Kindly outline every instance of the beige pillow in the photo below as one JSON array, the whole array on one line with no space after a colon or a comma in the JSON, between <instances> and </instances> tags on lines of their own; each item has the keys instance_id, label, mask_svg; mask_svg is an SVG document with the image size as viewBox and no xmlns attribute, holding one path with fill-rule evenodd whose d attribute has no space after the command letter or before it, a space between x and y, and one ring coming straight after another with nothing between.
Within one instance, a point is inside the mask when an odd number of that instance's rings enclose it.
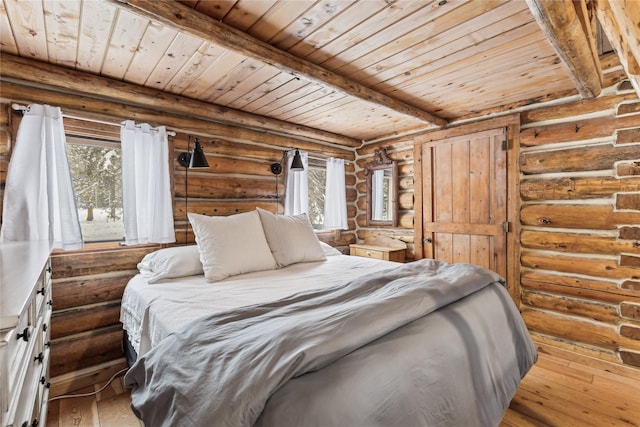
<instances>
[{"instance_id":1,"label":"beige pillow","mask_svg":"<svg viewBox=\"0 0 640 427\"><path fill-rule=\"evenodd\" d=\"M151 253L147 254L137 266L140 273L151 285L161 280L193 275L203 274L203 268L200 260L199 251L196 245L190 245L186 246L177 246L158 250Z\"/></svg>"},{"instance_id":2,"label":"beige pillow","mask_svg":"<svg viewBox=\"0 0 640 427\"><path fill-rule=\"evenodd\" d=\"M188 213L188 217L195 234L205 277L210 282L218 281L231 276L250 272L275 269L277 265L266 240L259 214L255 211L225 217L221 216L210 216Z\"/></svg>"},{"instance_id":3,"label":"beige pillow","mask_svg":"<svg viewBox=\"0 0 640 427\"><path fill-rule=\"evenodd\" d=\"M326 256L314 231L309 221L307 214L303 214L290 216L282 215L276 215L263 209L257 208L264 230L268 244L279 267L283 267L294 263L320 261L326 260Z\"/></svg>"}]
</instances>

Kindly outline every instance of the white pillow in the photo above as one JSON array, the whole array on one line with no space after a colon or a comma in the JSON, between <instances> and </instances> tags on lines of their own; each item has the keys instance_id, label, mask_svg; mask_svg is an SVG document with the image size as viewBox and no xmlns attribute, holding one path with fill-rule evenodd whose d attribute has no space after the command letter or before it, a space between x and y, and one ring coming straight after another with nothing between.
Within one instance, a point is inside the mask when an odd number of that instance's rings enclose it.
<instances>
[{"instance_id":1,"label":"white pillow","mask_svg":"<svg viewBox=\"0 0 640 427\"><path fill-rule=\"evenodd\" d=\"M322 248L325 255L325 256L329 256L342 255L342 252L341 252L337 249L324 242L320 241L320 244Z\"/></svg>"},{"instance_id":2,"label":"white pillow","mask_svg":"<svg viewBox=\"0 0 640 427\"><path fill-rule=\"evenodd\" d=\"M303 214L291 216L281 215L276 215L263 209L257 208L264 230L265 235L274 257L280 268L292 264L301 262L324 261L326 257L318 239L314 232L307 215Z\"/></svg>"},{"instance_id":3,"label":"white pillow","mask_svg":"<svg viewBox=\"0 0 640 427\"><path fill-rule=\"evenodd\" d=\"M187 246L179 246L162 249L147 254L137 266L140 273L149 283L155 283L162 279L167 279L193 275L203 274L203 269L198 248L195 244Z\"/></svg>"},{"instance_id":4,"label":"white pillow","mask_svg":"<svg viewBox=\"0 0 640 427\"><path fill-rule=\"evenodd\" d=\"M266 239L259 216L256 211L252 211L225 217L221 216L207 216L191 213L187 213L195 234L205 277L210 282L218 281L231 276L250 272L275 269L277 266Z\"/></svg>"}]
</instances>

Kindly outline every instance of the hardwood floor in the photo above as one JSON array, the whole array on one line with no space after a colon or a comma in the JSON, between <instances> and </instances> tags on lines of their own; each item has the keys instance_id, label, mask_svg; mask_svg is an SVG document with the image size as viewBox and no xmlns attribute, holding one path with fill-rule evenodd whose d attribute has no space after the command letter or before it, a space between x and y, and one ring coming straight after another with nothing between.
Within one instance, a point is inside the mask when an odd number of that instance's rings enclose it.
<instances>
[{"instance_id":1,"label":"hardwood floor","mask_svg":"<svg viewBox=\"0 0 640 427\"><path fill-rule=\"evenodd\" d=\"M134 415L130 408L130 396L129 389L124 388L123 375L115 379L107 388L94 396L63 399L50 401L46 427L144 427L143 423ZM106 382L73 392L73 394L81 394L94 392L102 388Z\"/></svg>"},{"instance_id":2,"label":"hardwood floor","mask_svg":"<svg viewBox=\"0 0 640 427\"><path fill-rule=\"evenodd\" d=\"M541 352L537 363L524 379L503 420L499 427L560 427L640 426L640 371L622 367L606 370L598 363L584 359L577 361L564 358L556 352L549 353ZM123 387L122 377L119 377L103 391L94 397L85 397L57 400L50 403L47 427L127 427L144 425L131 413L129 391ZM101 388L104 383L77 392L87 393Z\"/></svg>"}]
</instances>

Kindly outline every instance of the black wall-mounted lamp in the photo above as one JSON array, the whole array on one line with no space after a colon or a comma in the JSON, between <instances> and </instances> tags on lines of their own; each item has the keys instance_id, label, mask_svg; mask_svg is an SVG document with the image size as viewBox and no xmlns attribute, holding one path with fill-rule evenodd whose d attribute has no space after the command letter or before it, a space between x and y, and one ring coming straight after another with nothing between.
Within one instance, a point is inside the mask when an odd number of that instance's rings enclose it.
<instances>
[{"instance_id":1,"label":"black wall-mounted lamp","mask_svg":"<svg viewBox=\"0 0 640 427\"><path fill-rule=\"evenodd\" d=\"M292 163L290 169L290 170L295 172L304 171L304 166L298 149L296 147Z\"/></svg>"},{"instance_id":2,"label":"black wall-mounted lamp","mask_svg":"<svg viewBox=\"0 0 640 427\"><path fill-rule=\"evenodd\" d=\"M297 172L304 171L304 167L299 150L296 147L295 151L291 166L288 171ZM280 175L283 171L283 166L287 161L287 156L288 152L293 150L283 150L283 156L280 162L272 163L271 166L271 172L275 175Z\"/></svg>"},{"instance_id":3,"label":"black wall-mounted lamp","mask_svg":"<svg viewBox=\"0 0 640 427\"><path fill-rule=\"evenodd\" d=\"M278 177L283 171L283 165L287 163L287 155L290 150L284 150L282 158L279 162L275 162L270 165L271 172L275 175L276 185L276 213L278 213L279 201ZM290 172L299 172L304 171L304 166L298 149L296 147L295 151L291 166L289 169Z\"/></svg>"},{"instance_id":4,"label":"black wall-mounted lamp","mask_svg":"<svg viewBox=\"0 0 640 427\"><path fill-rule=\"evenodd\" d=\"M178 158L178 163L185 168L185 218L188 213L188 170L198 168L208 168L209 166L206 156L197 137L194 137L195 146L192 153L190 150L191 135L188 135L188 141L187 152L181 153ZM187 222L185 226L185 240L184 244L188 245L188 236L189 222L187 217Z\"/></svg>"},{"instance_id":5,"label":"black wall-mounted lamp","mask_svg":"<svg viewBox=\"0 0 640 427\"><path fill-rule=\"evenodd\" d=\"M178 161L180 165L186 168L208 168L209 166L204 152L197 137L194 138L195 146L192 153L189 152L190 148L190 142L191 138L189 135L188 142L188 147L186 152L181 153L178 158Z\"/></svg>"}]
</instances>

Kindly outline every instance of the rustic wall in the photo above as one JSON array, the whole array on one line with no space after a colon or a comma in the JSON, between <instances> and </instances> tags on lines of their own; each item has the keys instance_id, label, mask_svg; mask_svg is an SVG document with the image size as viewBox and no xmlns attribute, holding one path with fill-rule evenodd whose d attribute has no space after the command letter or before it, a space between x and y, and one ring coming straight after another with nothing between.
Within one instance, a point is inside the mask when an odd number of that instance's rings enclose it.
<instances>
[{"instance_id":1,"label":"rustic wall","mask_svg":"<svg viewBox=\"0 0 640 427\"><path fill-rule=\"evenodd\" d=\"M280 213L284 213L284 174L280 174L278 186L279 194L276 199L276 177L270 172L270 164L282 159L282 149L264 144L255 144L231 141L216 137L200 137L200 142L208 158L209 168L186 171L177 161L178 153L187 151L188 138L187 134L180 132L173 139L175 149L174 156L174 177L175 183L174 216L176 227L176 238L179 243L194 242L194 237L187 221L185 209L185 196L188 191L187 211L210 215L229 215L252 210L258 207ZM320 239L340 249L355 241L355 212L356 192L354 187L356 181L354 164L350 163L345 166L347 191L347 203L349 219L349 230L341 232L322 232L318 234ZM322 147L317 147L321 154L315 153L324 157L332 155L344 158L347 153L351 159L354 153ZM185 189L185 171L188 175L188 188Z\"/></svg>"},{"instance_id":2,"label":"rustic wall","mask_svg":"<svg viewBox=\"0 0 640 427\"><path fill-rule=\"evenodd\" d=\"M537 342L612 362L640 366L640 103L626 81L617 85L617 74L609 73L611 85L598 99L569 102L529 110L521 114L520 180L522 208L520 218L522 229L519 239L521 255L521 306L524 318ZM412 141L400 139L386 143L378 143L358 149L358 228L358 239L385 243L400 240L408 243L407 256L414 254L412 164ZM367 227L365 222L366 192L362 167L378 147L385 147L401 167L400 227L395 228Z\"/></svg>"},{"instance_id":3,"label":"rustic wall","mask_svg":"<svg viewBox=\"0 0 640 427\"><path fill-rule=\"evenodd\" d=\"M159 244L134 247L119 247L115 244L88 245L81 251L56 251L52 256L54 309L51 328L52 345L51 370L53 395L60 394L109 377L113 373L125 366L121 349L122 327L119 321L120 300L127 281L137 272L136 265L148 253L161 247ZM184 129L177 131L177 135L171 138L174 193L174 214L177 243L194 242L194 237L186 219L185 196L188 192L187 211L210 215L228 215L252 210L258 207L282 213L284 192L283 175L279 178L279 204L276 204L275 176L270 171L270 164L282 159L282 148L272 145L270 133L253 132L247 135L240 132L237 141L197 127L197 132L209 162L209 168L188 171L188 188L185 189L185 168L178 164L177 157L182 152L187 151L188 137ZM355 167L351 162L346 168L347 197L350 231L318 233L320 239L343 250L355 241L356 189ZM5 100L0 106L0 201L3 196L6 169L10 156L11 141L15 136L19 115L11 110L9 100ZM95 124L65 119L65 126L80 135L99 135L110 138L119 133L117 126ZM355 157L354 151L304 142L304 148L320 157L336 156L352 161ZM176 121L188 127L189 119L167 116L157 116L157 124ZM33 102L52 103L45 97L37 99L16 99L22 104ZM104 117L118 124L124 117L113 120L113 114ZM119 111L110 105L107 111ZM291 146L296 146L295 140L290 140Z\"/></svg>"},{"instance_id":4,"label":"rustic wall","mask_svg":"<svg viewBox=\"0 0 640 427\"><path fill-rule=\"evenodd\" d=\"M523 203L521 214L521 255L522 315L537 341L609 361L640 366L640 103L627 91L612 90L595 100L577 102L530 112L522 115L521 145L521 196Z\"/></svg>"},{"instance_id":5,"label":"rustic wall","mask_svg":"<svg viewBox=\"0 0 640 427\"><path fill-rule=\"evenodd\" d=\"M413 139L401 139L389 144L370 144L357 149L358 157L356 161L356 167L357 212L356 221L358 228L357 234L358 240L397 247L406 245L406 259L410 260L415 259L413 222L414 218L414 200L413 161ZM388 157L397 162L399 187L398 192L398 211L399 218L398 227L368 227L366 223L366 211L367 207L366 190L366 178L364 174L365 164L373 160L373 156L376 148L386 148Z\"/></svg>"}]
</instances>

